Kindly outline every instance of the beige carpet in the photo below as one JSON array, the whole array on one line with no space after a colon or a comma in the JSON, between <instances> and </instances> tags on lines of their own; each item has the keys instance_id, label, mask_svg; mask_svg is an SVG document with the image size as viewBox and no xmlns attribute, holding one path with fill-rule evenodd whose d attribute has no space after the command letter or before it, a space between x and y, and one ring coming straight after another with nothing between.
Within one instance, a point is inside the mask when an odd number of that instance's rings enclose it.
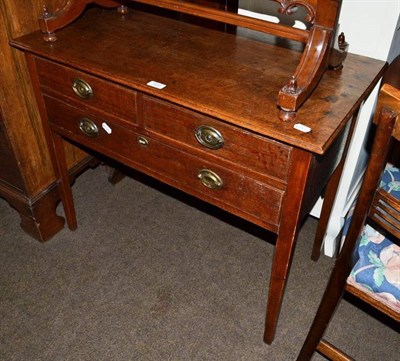
<instances>
[{"instance_id":1,"label":"beige carpet","mask_svg":"<svg viewBox=\"0 0 400 361\"><path fill-rule=\"evenodd\" d=\"M311 218L306 221L300 234L275 341L270 347L262 342L267 289L273 252L274 235L194 200L184 201L187 197L155 183L129 178L114 186L108 183L104 166L88 171L78 178L73 188L80 227L74 232L65 229L47 243L41 244L28 236L19 228L19 215L0 198L0 360L181 360L278 361L295 360L314 315L332 263L331 259L324 257L316 264L309 257L317 221ZM399 360L399 334L347 301L343 301L330 327L328 338L342 346L358 360ZM317 354L314 360L323 360Z\"/></svg>"}]
</instances>

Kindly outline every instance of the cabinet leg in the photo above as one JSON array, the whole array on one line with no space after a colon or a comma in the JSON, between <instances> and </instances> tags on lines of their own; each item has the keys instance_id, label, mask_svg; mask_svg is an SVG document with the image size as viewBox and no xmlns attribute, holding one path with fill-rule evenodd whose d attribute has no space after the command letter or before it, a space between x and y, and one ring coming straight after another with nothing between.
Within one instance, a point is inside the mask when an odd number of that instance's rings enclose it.
<instances>
[{"instance_id":1,"label":"cabinet leg","mask_svg":"<svg viewBox=\"0 0 400 361\"><path fill-rule=\"evenodd\" d=\"M56 207L60 200L55 188L33 203L26 205L26 212L20 213L21 221L21 228L30 235L41 242L47 241L63 228L65 222L64 218L56 214Z\"/></svg>"},{"instance_id":2,"label":"cabinet leg","mask_svg":"<svg viewBox=\"0 0 400 361\"><path fill-rule=\"evenodd\" d=\"M55 184L52 185L40 194L34 198L30 198L10 187L0 184L0 196L6 200L10 206L16 210L19 214L21 219L21 228L30 235L41 242L44 242L48 240L64 227L64 218L57 215L56 212L56 207L60 200Z\"/></svg>"},{"instance_id":3,"label":"cabinet leg","mask_svg":"<svg viewBox=\"0 0 400 361\"><path fill-rule=\"evenodd\" d=\"M0 197L6 200L10 206L16 210L19 214L21 219L21 228L34 238L41 242L45 242L51 238L65 226L65 219L55 213L57 206L60 201L60 196L55 182L51 184L39 194L33 197L28 196L15 188L0 182ZM90 167L97 165L99 162L91 157L87 157L71 169L69 173L70 182L73 182L76 177Z\"/></svg>"}]
</instances>

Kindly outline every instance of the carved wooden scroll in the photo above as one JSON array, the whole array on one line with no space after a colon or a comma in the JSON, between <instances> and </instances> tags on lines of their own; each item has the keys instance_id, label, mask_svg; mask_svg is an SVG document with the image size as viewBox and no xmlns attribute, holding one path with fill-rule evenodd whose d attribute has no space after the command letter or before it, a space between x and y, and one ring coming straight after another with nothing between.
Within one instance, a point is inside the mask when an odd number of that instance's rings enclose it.
<instances>
[{"instance_id":1,"label":"carved wooden scroll","mask_svg":"<svg viewBox=\"0 0 400 361\"><path fill-rule=\"evenodd\" d=\"M321 78L328 65L330 53L337 25L338 17L340 12L341 0L314 0L308 1L298 0L277 0L281 5L281 12L290 15L297 6L305 6L308 12L306 20L310 22L311 25L307 42L299 64L293 76L281 90L278 95L277 103L280 109L279 115L282 120L294 120L296 117L296 111L311 93Z\"/></svg>"},{"instance_id":2,"label":"carved wooden scroll","mask_svg":"<svg viewBox=\"0 0 400 361\"><path fill-rule=\"evenodd\" d=\"M286 121L295 119L297 110L309 96L321 78L328 65L335 33L342 0L272 0L280 4L279 12L288 15L294 14L300 6L307 9L305 21L309 23L309 30L303 30L262 20L251 18L237 14L178 0L67 0L62 8L51 14L45 6L39 21L40 27L46 41L52 42L56 41L55 31L67 25L77 18L85 10L86 6L92 3L105 7L117 8L120 13L126 13L128 9L126 5L129 1L134 1L204 18L271 34L277 36L305 43L305 48L298 66L294 74L288 78L287 84L283 86L278 95L277 104L279 108L279 117ZM341 68L340 59L344 59L347 50L342 47L340 56L335 58L335 68Z\"/></svg>"}]
</instances>

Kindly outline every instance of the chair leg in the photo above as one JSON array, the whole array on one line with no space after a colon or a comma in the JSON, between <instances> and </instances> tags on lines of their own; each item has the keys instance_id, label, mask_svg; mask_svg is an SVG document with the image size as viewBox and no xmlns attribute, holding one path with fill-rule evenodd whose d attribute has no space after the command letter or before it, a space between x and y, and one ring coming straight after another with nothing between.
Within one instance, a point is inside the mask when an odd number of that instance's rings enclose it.
<instances>
[{"instance_id":1,"label":"chair leg","mask_svg":"<svg viewBox=\"0 0 400 361\"><path fill-rule=\"evenodd\" d=\"M330 360L347 361L357 361L327 341L323 339L322 339L317 348L320 353L325 356Z\"/></svg>"},{"instance_id":2,"label":"chair leg","mask_svg":"<svg viewBox=\"0 0 400 361\"><path fill-rule=\"evenodd\" d=\"M309 332L296 361L309 361L311 358L322 338L322 337L326 330L338 304L343 295L344 289L346 282L347 276L350 270L349 266L347 265L347 261L342 258L337 260L333 271L313 322Z\"/></svg>"}]
</instances>

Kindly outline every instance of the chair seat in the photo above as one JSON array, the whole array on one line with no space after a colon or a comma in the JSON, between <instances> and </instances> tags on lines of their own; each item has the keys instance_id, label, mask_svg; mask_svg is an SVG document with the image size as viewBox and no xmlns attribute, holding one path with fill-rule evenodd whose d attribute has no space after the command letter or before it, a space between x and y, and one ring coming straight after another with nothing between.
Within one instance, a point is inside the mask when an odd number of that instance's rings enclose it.
<instances>
[{"instance_id":1,"label":"chair seat","mask_svg":"<svg viewBox=\"0 0 400 361\"><path fill-rule=\"evenodd\" d=\"M400 200L400 169L390 164L388 164L385 168L384 172L382 175L380 184L380 188L384 189L385 191L389 193L397 199Z\"/></svg>"},{"instance_id":2,"label":"chair seat","mask_svg":"<svg viewBox=\"0 0 400 361\"><path fill-rule=\"evenodd\" d=\"M358 241L357 254L358 261L353 268L346 282L374 299L384 304L396 312L400 312L400 247L374 229L370 225L366 225ZM400 201L400 170L390 165L387 166L381 179L380 187ZM347 219L346 223L351 220Z\"/></svg>"}]
</instances>

